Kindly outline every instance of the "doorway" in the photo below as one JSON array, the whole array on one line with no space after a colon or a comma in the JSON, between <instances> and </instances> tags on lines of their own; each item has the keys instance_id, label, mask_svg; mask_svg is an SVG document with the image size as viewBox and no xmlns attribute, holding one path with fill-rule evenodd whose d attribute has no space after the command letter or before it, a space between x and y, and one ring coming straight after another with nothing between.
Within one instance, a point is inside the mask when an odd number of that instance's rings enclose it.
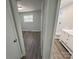
<instances>
[{"instance_id":1,"label":"doorway","mask_svg":"<svg viewBox=\"0 0 79 59\"><path fill-rule=\"evenodd\" d=\"M60 8L59 11L58 20L56 28L55 32L56 30L54 37L54 41L53 39L54 43L53 41L51 51L52 52L51 57L51 59L74 59L72 58L73 56L73 0L67 0L69 1L65 0L61 0Z\"/></svg>"},{"instance_id":2,"label":"doorway","mask_svg":"<svg viewBox=\"0 0 79 59\"><path fill-rule=\"evenodd\" d=\"M19 0L15 1L17 2L17 8L19 16L19 18L21 26L22 34L25 48L25 56L21 59L42 59L41 52L41 8L42 0Z\"/></svg>"},{"instance_id":3,"label":"doorway","mask_svg":"<svg viewBox=\"0 0 79 59\"><path fill-rule=\"evenodd\" d=\"M12 9L14 13L15 20L16 26L18 30L17 32L18 32L20 39L19 37L20 41L20 42L24 43L26 48L25 51L26 51L25 55L23 55L25 59L28 58L28 59L32 58L29 56L32 56L34 58L39 58L37 59L41 58L40 55L43 56L43 59L49 59L50 57L50 50L52 38L53 33L54 29L55 19L56 14L57 6L59 0L50 0L46 1L48 0L43 1L44 5L44 6L41 7L42 3L40 2L41 0L38 2L38 0L32 1L28 0L30 1L26 0L28 1L24 0L18 0L16 1L17 3L17 6L15 4L16 4L14 1L14 4L12 5L13 7L13 9ZM23 48L23 45L21 45L21 47L22 51L21 49L22 55L24 50ZM39 37L42 36L42 39L41 41ZM40 50L39 51L39 52L36 53L37 50L36 49ZM17 7L17 13L15 8L16 7ZM11 0L12 2L12 4L14 0ZM44 21L41 21L41 17L42 19ZM16 13L17 14L19 15L17 17ZM39 43L36 42L40 41L39 42ZM28 41L31 40L30 42ZM41 45L41 50L40 48ZM32 54L35 53L34 55ZM35 7L36 5L36 9ZM21 28L20 26L21 24ZM37 37L37 41L36 39ZM32 46L32 50L31 48ZM30 3L31 2L33 3ZM41 8L38 8L39 7ZM18 18L20 19L17 19ZM42 32L42 35L41 34ZM37 46L38 45L40 46Z\"/></svg>"}]
</instances>

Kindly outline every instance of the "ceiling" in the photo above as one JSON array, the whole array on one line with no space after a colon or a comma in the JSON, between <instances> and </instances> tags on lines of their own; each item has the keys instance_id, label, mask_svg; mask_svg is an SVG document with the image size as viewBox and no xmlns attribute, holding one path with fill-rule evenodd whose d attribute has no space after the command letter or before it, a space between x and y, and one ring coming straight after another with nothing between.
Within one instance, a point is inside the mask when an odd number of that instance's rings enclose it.
<instances>
[{"instance_id":1,"label":"ceiling","mask_svg":"<svg viewBox=\"0 0 79 59\"><path fill-rule=\"evenodd\" d=\"M21 12L27 12L31 11L40 10L41 8L41 4L42 0L17 0L18 11Z\"/></svg>"},{"instance_id":2,"label":"ceiling","mask_svg":"<svg viewBox=\"0 0 79 59\"><path fill-rule=\"evenodd\" d=\"M17 0L18 12L27 12L32 11L41 10L41 6L42 0ZM72 3L74 1L72 0L61 0L61 3L60 8L62 8Z\"/></svg>"}]
</instances>

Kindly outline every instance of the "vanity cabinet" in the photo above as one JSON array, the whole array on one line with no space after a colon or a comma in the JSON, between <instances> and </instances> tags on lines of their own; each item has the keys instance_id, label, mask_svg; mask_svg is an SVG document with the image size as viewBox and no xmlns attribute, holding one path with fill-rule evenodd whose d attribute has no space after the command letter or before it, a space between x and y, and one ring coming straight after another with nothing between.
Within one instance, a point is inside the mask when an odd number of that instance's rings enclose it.
<instances>
[{"instance_id":1,"label":"vanity cabinet","mask_svg":"<svg viewBox=\"0 0 79 59\"><path fill-rule=\"evenodd\" d=\"M71 55L73 52L73 35L68 31L62 31L62 33L60 37L60 41L63 45L70 53Z\"/></svg>"},{"instance_id":2,"label":"vanity cabinet","mask_svg":"<svg viewBox=\"0 0 79 59\"><path fill-rule=\"evenodd\" d=\"M72 35L69 35L67 41L67 45L71 50L72 52L73 50L73 40L71 39L73 39Z\"/></svg>"}]
</instances>

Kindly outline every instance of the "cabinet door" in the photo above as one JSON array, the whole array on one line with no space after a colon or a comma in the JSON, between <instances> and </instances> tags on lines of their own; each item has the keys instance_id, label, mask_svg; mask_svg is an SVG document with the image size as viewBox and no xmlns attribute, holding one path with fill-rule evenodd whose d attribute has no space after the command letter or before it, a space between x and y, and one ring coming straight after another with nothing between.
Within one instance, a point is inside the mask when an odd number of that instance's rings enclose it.
<instances>
[{"instance_id":1,"label":"cabinet door","mask_svg":"<svg viewBox=\"0 0 79 59\"><path fill-rule=\"evenodd\" d=\"M68 36L66 32L63 32L60 38L65 44L67 44L67 40Z\"/></svg>"},{"instance_id":2,"label":"cabinet door","mask_svg":"<svg viewBox=\"0 0 79 59\"><path fill-rule=\"evenodd\" d=\"M67 42L67 46L73 51L73 36L71 35L69 35Z\"/></svg>"}]
</instances>

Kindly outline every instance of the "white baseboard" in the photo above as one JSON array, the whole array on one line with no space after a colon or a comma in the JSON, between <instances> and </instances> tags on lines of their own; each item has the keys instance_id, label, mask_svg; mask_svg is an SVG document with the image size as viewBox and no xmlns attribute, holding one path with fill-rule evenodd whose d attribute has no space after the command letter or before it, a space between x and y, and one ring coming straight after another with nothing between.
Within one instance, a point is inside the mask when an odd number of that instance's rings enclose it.
<instances>
[{"instance_id":1,"label":"white baseboard","mask_svg":"<svg viewBox=\"0 0 79 59\"><path fill-rule=\"evenodd\" d=\"M30 30L22 29L22 31L29 31L36 32L40 32L42 30Z\"/></svg>"}]
</instances>

